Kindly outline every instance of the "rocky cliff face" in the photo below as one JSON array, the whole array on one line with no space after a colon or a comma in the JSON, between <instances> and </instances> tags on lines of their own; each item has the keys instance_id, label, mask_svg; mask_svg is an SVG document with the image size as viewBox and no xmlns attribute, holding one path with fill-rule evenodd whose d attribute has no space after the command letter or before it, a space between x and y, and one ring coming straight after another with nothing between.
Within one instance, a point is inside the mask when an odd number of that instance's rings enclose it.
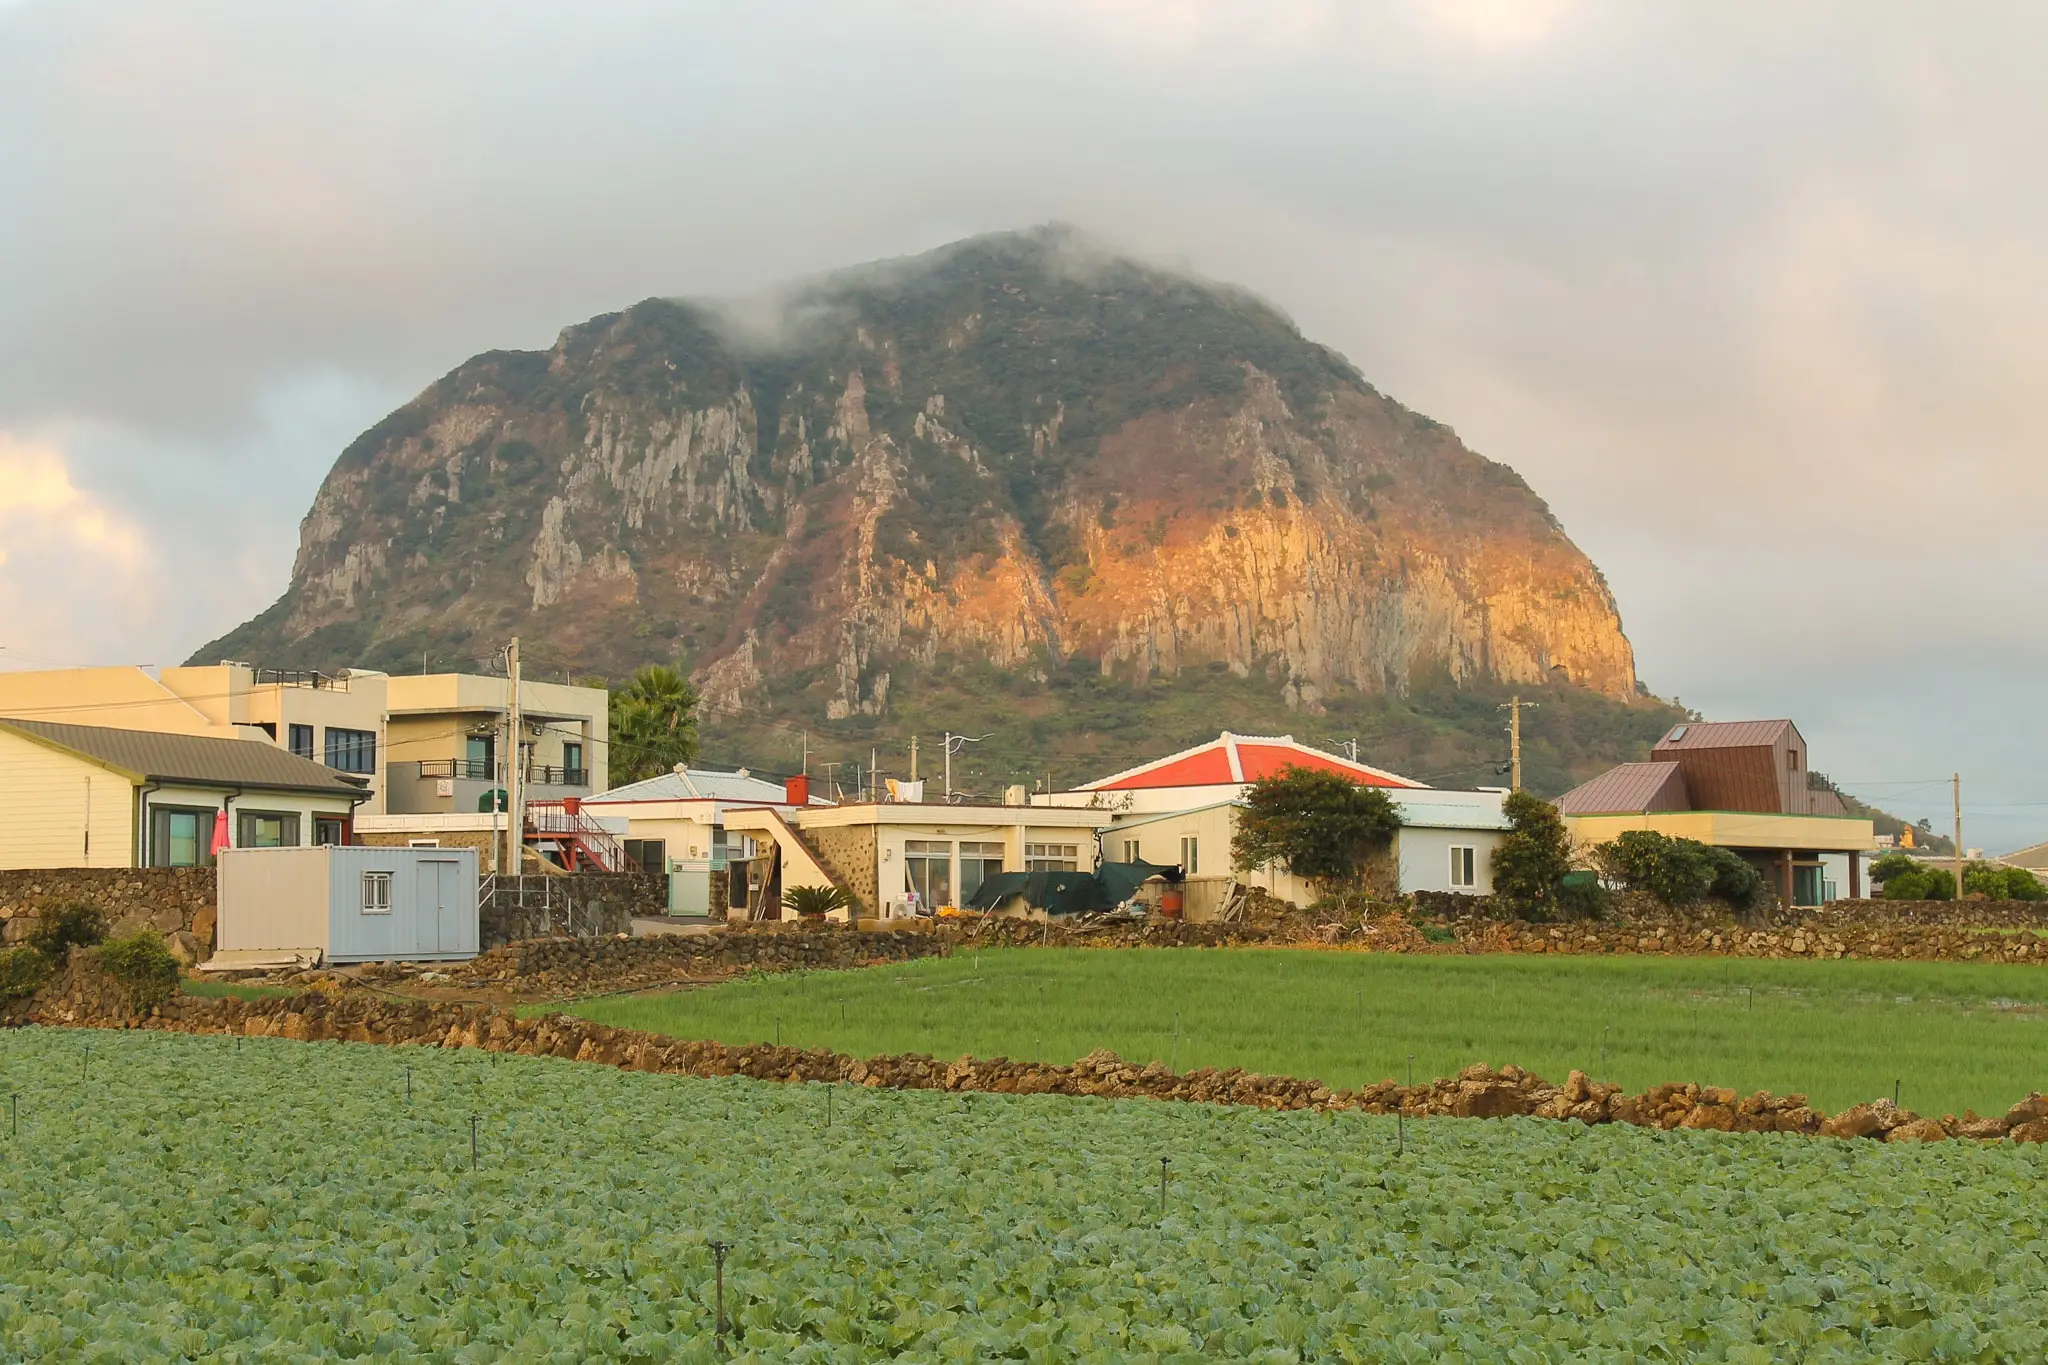
<instances>
[{"instance_id":1,"label":"rocky cliff face","mask_svg":"<svg viewBox=\"0 0 2048 1365\"><path fill-rule=\"evenodd\" d=\"M490 353L466 362L344 451L306 518L290 586L276 606L198 653L315 665L468 665L515 632L551 666L617 676L648 660L689 658L713 707L829 720L886 714L895 682L954 658L1026 673L1086 661L1105 675L1141 683L1200 666L1267 680L1289 705L1314 711L1334 692L1399 693L1423 672L1520 684L1568 682L1625 701L1636 689L1631 651L1604 580L1513 470L1467 451L1450 430L1391 401L1266 305L1230 290L1099 255L1058 228L968 241L923 257L825 278L787 296L773 338L751 336L709 307L659 299L568 329L548 353Z\"/></svg>"}]
</instances>

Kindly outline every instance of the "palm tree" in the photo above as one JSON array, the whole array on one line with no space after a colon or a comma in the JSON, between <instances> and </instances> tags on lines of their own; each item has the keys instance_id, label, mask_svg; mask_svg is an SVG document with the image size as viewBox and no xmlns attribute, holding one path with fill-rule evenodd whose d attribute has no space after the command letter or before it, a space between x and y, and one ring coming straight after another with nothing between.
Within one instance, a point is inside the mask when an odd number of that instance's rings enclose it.
<instances>
[{"instance_id":1,"label":"palm tree","mask_svg":"<svg viewBox=\"0 0 2048 1365\"><path fill-rule=\"evenodd\" d=\"M610 771L614 783L625 784L663 773L694 758L698 750L697 718L698 694L680 669L654 663L638 669L624 688L609 693Z\"/></svg>"}]
</instances>

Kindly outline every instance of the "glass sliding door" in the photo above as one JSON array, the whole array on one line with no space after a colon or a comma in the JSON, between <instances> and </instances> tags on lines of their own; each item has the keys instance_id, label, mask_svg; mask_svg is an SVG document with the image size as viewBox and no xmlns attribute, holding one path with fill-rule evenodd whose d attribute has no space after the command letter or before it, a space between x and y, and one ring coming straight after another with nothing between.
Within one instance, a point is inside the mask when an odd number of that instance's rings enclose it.
<instances>
[{"instance_id":1,"label":"glass sliding door","mask_svg":"<svg viewBox=\"0 0 2048 1365\"><path fill-rule=\"evenodd\" d=\"M972 842L964 841L959 844L959 902L964 905L970 902L986 878L1003 872L1003 847L1002 842Z\"/></svg>"},{"instance_id":2,"label":"glass sliding door","mask_svg":"<svg viewBox=\"0 0 2048 1365\"><path fill-rule=\"evenodd\" d=\"M905 867L907 890L915 895L920 909L929 912L939 907L953 905L952 846L951 841L907 840L905 846Z\"/></svg>"}]
</instances>

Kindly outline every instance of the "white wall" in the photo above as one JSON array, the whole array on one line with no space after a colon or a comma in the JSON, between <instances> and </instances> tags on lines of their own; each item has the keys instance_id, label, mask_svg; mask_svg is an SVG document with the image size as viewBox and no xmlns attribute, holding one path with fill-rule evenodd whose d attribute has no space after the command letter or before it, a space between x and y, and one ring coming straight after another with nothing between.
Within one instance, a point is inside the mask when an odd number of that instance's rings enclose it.
<instances>
[{"instance_id":1,"label":"white wall","mask_svg":"<svg viewBox=\"0 0 2048 1365\"><path fill-rule=\"evenodd\" d=\"M1491 857L1502 837L1501 832L1489 830L1451 830L1435 828L1403 827L1397 836L1400 890L1405 893L1420 891L1453 891L1472 894L1492 894ZM1476 884L1470 888L1451 886L1451 847L1470 847L1475 850L1473 862Z\"/></svg>"}]
</instances>

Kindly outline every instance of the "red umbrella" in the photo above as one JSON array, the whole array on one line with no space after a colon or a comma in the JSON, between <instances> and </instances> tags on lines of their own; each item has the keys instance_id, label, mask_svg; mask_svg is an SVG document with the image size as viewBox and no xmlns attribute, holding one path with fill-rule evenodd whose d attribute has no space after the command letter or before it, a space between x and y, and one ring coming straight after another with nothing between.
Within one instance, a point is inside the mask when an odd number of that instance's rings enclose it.
<instances>
[{"instance_id":1,"label":"red umbrella","mask_svg":"<svg viewBox=\"0 0 2048 1365\"><path fill-rule=\"evenodd\" d=\"M210 847L210 855L216 857L225 849L231 847L227 812L223 809L217 812Z\"/></svg>"}]
</instances>

